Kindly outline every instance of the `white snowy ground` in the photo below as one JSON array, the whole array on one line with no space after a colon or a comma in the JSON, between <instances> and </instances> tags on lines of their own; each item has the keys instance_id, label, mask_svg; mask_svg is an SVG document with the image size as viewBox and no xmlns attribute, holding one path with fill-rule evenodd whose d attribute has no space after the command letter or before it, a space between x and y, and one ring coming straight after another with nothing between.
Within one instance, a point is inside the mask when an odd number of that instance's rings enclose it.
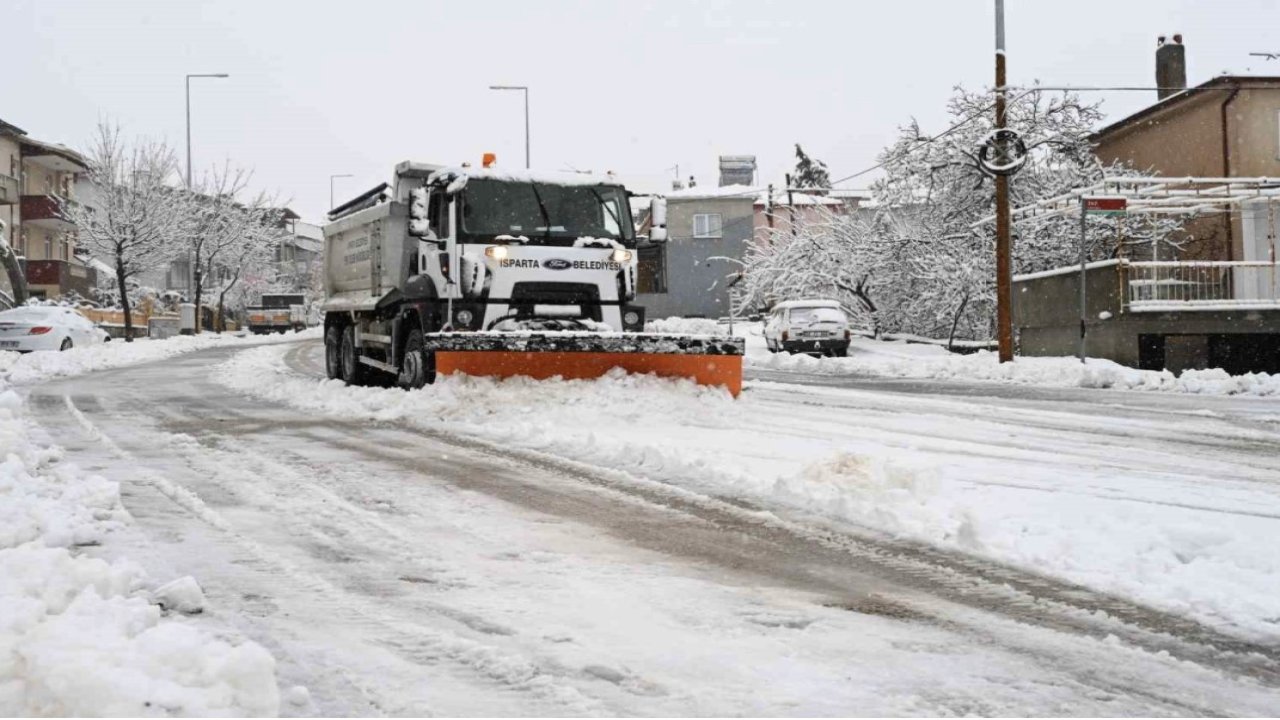
<instances>
[{"instance_id":1,"label":"white snowy ground","mask_svg":"<svg viewBox=\"0 0 1280 720\"><path fill-rule=\"evenodd\" d=\"M215 379L234 389L336 418L400 421L569 457L712 495L748 498L766 507L799 509L839 522L958 550L1073 581L1188 616L1241 636L1280 639L1280 557L1272 542L1280 533L1280 403L1269 421L1247 426L1226 421L1209 411L1192 411L1177 419L1189 443L1168 436L1168 418L1073 414L1014 404L975 408L972 398L917 397L754 381L737 401L721 391L658 378L615 375L596 381L534 381L448 378L421 392L350 387L299 375L285 366L282 348L260 348L241 353L221 368ZM1244 440L1251 453L1214 450ZM769 362L756 339L752 363ZM938 368L953 361L925 357ZM902 368L908 361L895 356L889 365ZM1236 402L1271 403L1275 400L1243 398Z\"/></svg>"},{"instance_id":2,"label":"white snowy ground","mask_svg":"<svg viewBox=\"0 0 1280 720\"><path fill-rule=\"evenodd\" d=\"M257 644L193 618L204 609L203 593L193 577L153 578L127 559L100 560L85 551L107 543L132 520L121 503L120 485L65 461L62 449L37 438L31 413L13 386L159 359L208 347L273 342L280 338L237 338L232 336L204 335L159 341L117 342L56 353L0 353L0 715L274 715L279 705L273 658Z\"/></svg>"},{"instance_id":3,"label":"white snowy ground","mask_svg":"<svg viewBox=\"0 0 1280 720\"><path fill-rule=\"evenodd\" d=\"M783 353L771 354L766 350L757 322L734 329L748 338L748 367L836 376L844 375L1010 383L1048 387L1104 388L1140 391L1157 391L1212 395L1239 395L1280 397L1280 375L1257 373L1233 376L1220 369L1193 370L1177 375L1167 371L1136 370L1105 359L1090 358L1083 364L1076 358L1052 357L1019 357L1013 363L1000 364L996 353L985 350L966 355L951 353L942 346L854 337L848 357L821 358ZM709 332L704 321L667 322L668 331L677 332L687 323L695 322L699 332ZM718 332L724 332L726 326L718 325Z\"/></svg>"},{"instance_id":4,"label":"white snowy ground","mask_svg":"<svg viewBox=\"0 0 1280 720\"><path fill-rule=\"evenodd\" d=\"M291 342L301 338L319 338L320 328L313 328L300 333L261 335L245 335L230 333L203 333L199 335L178 336L161 340L141 338L129 343L117 340L97 345L78 347L62 352L20 353L0 350L0 383L20 385L61 377L71 377L94 371L154 361L199 350L217 347L250 346Z\"/></svg>"}]
</instances>

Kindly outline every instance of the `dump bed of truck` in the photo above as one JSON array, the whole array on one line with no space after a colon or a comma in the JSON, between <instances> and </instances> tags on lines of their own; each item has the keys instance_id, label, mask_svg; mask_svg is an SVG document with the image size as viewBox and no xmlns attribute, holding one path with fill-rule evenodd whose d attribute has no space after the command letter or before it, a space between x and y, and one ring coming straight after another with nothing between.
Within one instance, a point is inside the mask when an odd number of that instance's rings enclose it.
<instances>
[{"instance_id":1,"label":"dump bed of truck","mask_svg":"<svg viewBox=\"0 0 1280 720\"><path fill-rule=\"evenodd\" d=\"M407 234L408 211L405 205L395 202L386 202L339 219L325 227L324 277L326 293L325 310L370 308L394 289L403 288L415 266L418 240Z\"/></svg>"}]
</instances>

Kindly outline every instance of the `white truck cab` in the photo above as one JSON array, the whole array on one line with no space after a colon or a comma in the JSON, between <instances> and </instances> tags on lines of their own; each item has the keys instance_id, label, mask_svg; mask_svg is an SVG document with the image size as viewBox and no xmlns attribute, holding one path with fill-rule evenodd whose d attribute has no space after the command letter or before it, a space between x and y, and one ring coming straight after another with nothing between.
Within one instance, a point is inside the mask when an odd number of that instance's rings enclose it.
<instances>
[{"instance_id":1,"label":"white truck cab","mask_svg":"<svg viewBox=\"0 0 1280 720\"><path fill-rule=\"evenodd\" d=\"M768 314L764 329L764 335L767 347L772 352L802 353L827 356L843 356L847 354L851 338L847 315L838 301L831 300L812 299L788 301L776 304Z\"/></svg>"}]
</instances>

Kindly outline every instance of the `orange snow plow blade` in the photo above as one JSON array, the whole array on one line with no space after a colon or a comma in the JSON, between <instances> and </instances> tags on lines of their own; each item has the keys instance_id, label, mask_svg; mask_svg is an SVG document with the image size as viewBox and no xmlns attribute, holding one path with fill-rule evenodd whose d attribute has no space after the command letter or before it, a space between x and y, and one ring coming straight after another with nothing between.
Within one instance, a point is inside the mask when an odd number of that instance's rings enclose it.
<instances>
[{"instance_id":1,"label":"orange snow plow blade","mask_svg":"<svg viewBox=\"0 0 1280 720\"><path fill-rule=\"evenodd\" d=\"M735 398L741 393L743 340L736 338L626 334L595 335L583 333L546 334L466 333L445 333L428 337L428 345L434 347L436 371L441 374L461 373L474 376L585 379L601 377L615 367L631 373L690 379L701 385L725 387Z\"/></svg>"}]
</instances>

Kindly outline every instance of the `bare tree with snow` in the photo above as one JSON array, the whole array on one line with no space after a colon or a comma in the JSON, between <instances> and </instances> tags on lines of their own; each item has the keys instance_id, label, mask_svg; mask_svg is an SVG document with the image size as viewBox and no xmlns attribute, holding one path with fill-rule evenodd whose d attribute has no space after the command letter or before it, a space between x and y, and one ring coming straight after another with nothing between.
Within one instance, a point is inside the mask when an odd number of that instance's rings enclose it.
<instances>
[{"instance_id":1,"label":"bare tree with snow","mask_svg":"<svg viewBox=\"0 0 1280 720\"><path fill-rule=\"evenodd\" d=\"M992 95L957 89L948 106L954 122L951 131L927 138L914 122L902 129L897 141L880 155L886 175L874 185L876 209L847 214L823 212L797 224L796 233L772 233L768 241L750 251L742 301L759 306L797 297L819 295L841 299L876 331L919 334L934 337L986 339L993 335L995 298L994 226L979 222L994 211L994 183L977 162L977 148L991 129ZM1098 104L1083 103L1076 95L1032 91L1017 96L1009 103L1009 124L1026 140L1031 158L1010 184L1014 206L1029 204L1097 181L1109 174L1141 175L1123 166L1103 167L1094 154L1089 135L1102 117ZM1033 272L1076 262L1080 238L1078 218L1059 218L1041 223L1024 223L1017 227L1013 247L1015 272ZM1180 222L1168 218L1134 217L1123 220L1091 219L1087 222L1086 251L1090 259L1102 259L1157 243L1178 245Z\"/></svg>"},{"instance_id":2,"label":"bare tree with snow","mask_svg":"<svg viewBox=\"0 0 1280 720\"><path fill-rule=\"evenodd\" d=\"M226 272L218 289L218 302L217 306L218 332L224 331L228 296L239 297L241 309L253 283L240 281L247 276L256 277L263 268L271 268L274 251L285 234L282 221L283 209L278 207L265 195L260 194L253 200L236 208L236 212L230 215L224 229L228 241L219 243L215 258L225 266Z\"/></svg>"},{"instance_id":3,"label":"bare tree with snow","mask_svg":"<svg viewBox=\"0 0 1280 720\"><path fill-rule=\"evenodd\" d=\"M103 122L98 125L97 134L87 155L87 178L95 187L97 198L94 207L58 199L61 216L76 226L77 243L94 254L110 260L115 269L115 282L124 316L126 342L133 338L132 312L128 289L130 277L169 263L182 249L187 230L187 193L167 183L178 167L173 150L165 142L140 140L130 144L121 139L119 128Z\"/></svg>"},{"instance_id":4,"label":"bare tree with snow","mask_svg":"<svg viewBox=\"0 0 1280 720\"><path fill-rule=\"evenodd\" d=\"M194 271L193 301L197 309L195 331L200 333L203 321L202 303L206 286L217 271L222 256L241 241L239 235L243 230L243 210L238 197L248 186L250 172L239 168L233 169L228 162L207 174L191 190L190 224L187 236L187 248Z\"/></svg>"}]
</instances>

